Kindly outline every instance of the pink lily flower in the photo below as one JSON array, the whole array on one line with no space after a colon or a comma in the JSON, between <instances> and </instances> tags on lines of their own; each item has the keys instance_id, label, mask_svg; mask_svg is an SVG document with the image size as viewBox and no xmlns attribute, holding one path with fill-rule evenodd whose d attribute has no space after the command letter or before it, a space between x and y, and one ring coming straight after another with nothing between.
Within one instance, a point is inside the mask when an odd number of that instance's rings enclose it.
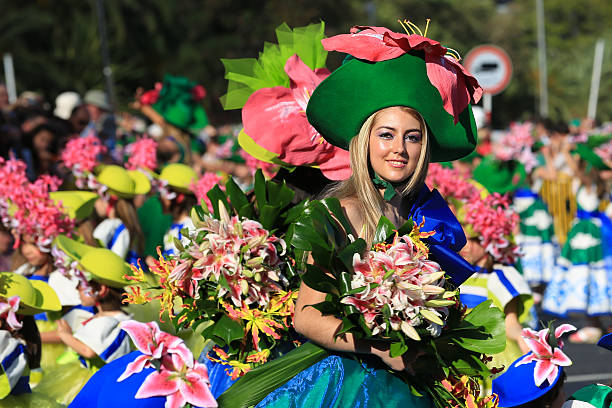
<instances>
[{"instance_id":1,"label":"pink lily flower","mask_svg":"<svg viewBox=\"0 0 612 408\"><path fill-rule=\"evenodd\" d=\"M192 367L194 363L193 357L191 353L184 343L182 339L164 332L160 330L156 322L142 323L133 320L121 322L122 329L126 331L137 348L143 355L139 356L132 362L128 364L125 371L117 380L119 382L127 378L133 374L140 372L145 368L152 367L152 361L162 358L166 354L177 355L182 359L187 366Z\"/></svg>"},{"instance_id":2,"label":"pink lily flower","mask_svg":"<svg viewBox=\"0 0 612 408\"><path fill-rule=\"evenodd\" d=\"M242 110L244 132L263 148L278 155L278 159L292 166L305 166L317 163L322 173L331 180L344 180L351 176L349 153L330 144L308 123L305 112L310 96L318 84L331 73L323 67L313 71L295 54L286 61L285 70L290 79L290 88L279 86L271 88L263 88L256 91L250 96Z\"/></svg>"},{"instance_id":3,"label":"pink lily flower","mask_svg":"<svg viewBox=\"0 0 612 408\"><path fill-rule=\"evenodd\" d=\"M209 386L210 385L206 366L196 362L192 369L185 366L180 367L178 371L174 371L166 370L162 367L161 371L155 371L148 375L137 392L135 398L140 399L158 396L167 396L165 408L178 408L183 407L187 402L193 406L204 407L217 407L218 405L211 392Z\"/></svg>"},{"instance_id":4,"label":"pink lily flower","mask_svg":"<svg viewBox=\"0 0 612 408\"><path fill-rule=\"evenodd\" d=\"M482 95L483 91L475 78L454 58L447 55L448 49L438 42L416 34L411 35L394 32L384 27L362 26L351 27L350 33L333 36L322 40L323 47L327 50L348 53L356 58L375 62L393 59L412 51L424 51L427 74L430 81L440 93L446 111L453 116L456 125L460 113L465 109L470 102L477 103Z\"/></svg>"},{"instance_id":5,"label":"pink lily flower","mask_svg":"<svg viewBox=\"0 0 612 408\"><path fill-rule=\"evenodd\" d=\"M18 319L16 313L18 312L20 300L19 296L13 296L9 298L8 297L7 302L0 302L0 318L4 319L8 325L12 330L18 330L22 328L22 323Z\"/></svg>"},{"instance_id":6,"label":"pink lily flower","mask_svg":"<svg viewBox=\"0 0 612 408\"><path fill-rule=\"evenodd\" d=\"M567 355L563 353L561 349L563 343L559 342L559 347L552 348L548 341L549 328L536 332L530 329L524 329L522 335L531 352L515 364L517 366L535 361L534 378L535 383L538 387L546 380L548 380L548 384L552 384L557 376L560 366L570 366L572 362ZM577 330L575 326L564 324L556 328L554 335L558 340L564 333Z\"/></svg>"}]
</instances>

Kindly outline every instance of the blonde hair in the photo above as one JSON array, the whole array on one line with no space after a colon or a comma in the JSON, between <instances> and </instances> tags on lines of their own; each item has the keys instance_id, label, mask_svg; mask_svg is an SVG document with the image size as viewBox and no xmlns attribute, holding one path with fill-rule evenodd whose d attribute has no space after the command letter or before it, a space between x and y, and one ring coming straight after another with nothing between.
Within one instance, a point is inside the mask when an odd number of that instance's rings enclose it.
<instances>
[{"instance_id":1,"label":"blonde hair","mask_svg":"<svg viewBox=\"0 0 612 408\"><path fill-rule=\"evenodd\" d=\"M351 140L349 147L352 174L349 179L336 183L323 193L324 197L349 198L356 198L364 216L363 233L363 238L370 244L373 238L378 222L384 211L385 202L377 188L371 180L373 173L369 159L369 143L371 131L378 116L382 110L379 110L368 117L362 126L357 136ZM422 138L422 145L419 159L414 172L404 185L401 195L409 200L413 200L424 182L427 174L427 170L430 159L429 139L426 125L421 115L414 109L407 107L399 107L405 112L412 114L420 122ZM362 231L357 231L360 235Z\"/></svg>"},{"instance_id":2,"label":"blonde hair","mask_svg":"<svg viewBox=\"0 0 612 408\"><path fill-rule=\"evenodd\" d=\"M116 214L118 218L122 221L129 233L130 237L130 249L135 250L138 254L142 254L144 251L144 237L140 225L136 209L132 201L120 198L119 198L115 206Z\"/></svg>"}]
</instances>

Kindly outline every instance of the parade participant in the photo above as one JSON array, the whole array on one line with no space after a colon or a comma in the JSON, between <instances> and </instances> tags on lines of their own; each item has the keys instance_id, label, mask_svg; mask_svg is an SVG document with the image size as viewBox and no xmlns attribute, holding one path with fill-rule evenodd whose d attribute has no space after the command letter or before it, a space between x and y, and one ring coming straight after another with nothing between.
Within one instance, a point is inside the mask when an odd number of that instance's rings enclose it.
<instances>
[{"instance_id":1,"label":"parade participant","mask_svg":"<svg viewBox=\"0 0 612 408\"><path fill-rule=\"evenodd\" d=\"M422 36L398 34L381 27L354 27L349 35L341 35L321 41L326 49L349 53L343 65L321 82L312 94L306 111L309 122L331 144L349 150L353 175L347 180L339 183L327 192L329 196L338 197L352 228L351 235L362 237L371 244L380 215L386 215L396 227L411 217L419 220L424 217L424 230L437 232L430 240L433 254L451 254L465 245L465 238L459 225L438 193L430 191L423 185L429 161L445 161L459 158L473 151L476 141L476 132L469 102L479 97L481 90L477 83L452 57L444 56L447 50L438 43ZM295 309L294 324L296 330L310 340L334 352L359 353L367 363L361 363L340 355L333 355L311 366L274 391L256 406L265 407L304 406L355 406L366 403L369 407L430 406L429 398L415 396L408 385L388 371L403 372L411 369L411 363L417 356L392 357L386 344L359 339L347 332L336 338L335 334L342 323L337 317L326 315L311 306L325 300L325 295L302 282ZM441 78L432 76L441 63L450 64L454 76ZM459 88L459 92L449 93L451 83ZM435 208L439 218L430 215Z\"/></svg>"},{"instance_id":2,"label":"parade participant","mask_svg":"<svg viewBox=\"0 0 612 408\"><path fill-rule=\"evenodd\" d=\"M527 408L561 408L566 398L563 386L566 376L564 368L573 363L562 350L563 344L560 338L564 333L575 330L575 327L568 324L563 324L555 329L549 328L536 332L530 329L523 329L523 338L531 351L511 364L509 368L501 375L493 380L493 392L499 396L499 407L506 408L516 407Z\"/></svg>"},{"instance_id":3,"label":"parade participant","mask_svg":"<svg viewBox=\"0 0 612 408\"><path fill-rule=\"evenodd\" d=\"M468 180L469 174L463 174L456 170L443 168L435 163L430 165L427 181L428 185L436 187L449 203L467 235L467 243L460 253L465 259L476 267L476 272L459 287L461 303L472 309L489 298L505 314L506 346L505 352L495 355L491 366L506 366L528 350L521 336L523 325L529 321L533 301L529 287L524 279L513 265L518 258L518 248L514 242L513 235L519 221L517 214L509 208L509 197L488 193L485 188L472 180Z\"/></svg>"},{"instance_id":4,"label":"parade participant","mask_svg":"<svg viewBox=\"0 0 612 408\"><path fill-rule=\"evenodd\" d=\"M568 313L583 313L589 317L589 324L570 336L570 341L577 342L595 343L602 335L602 324L599 317L612 314L612 306L610 272L612 266L611 259L612 221L598 209L605 190L598 172L610 169L593 150L586 145L582 144L577 146L576 151L580 159L575 167L581 183L576 195L578 210L574 221L557 263L558 267L545 292L542 306L545 312L565 317Z\"/></svg>"},{"instance_id":5,"label":"parade participant","mask_svg":"<svg viewBox=\"0 0 612 408\"><path fill-rule=\"evenodd\" d=\"M58 332L61 342L78 354L78 361L62 364L49 371L37 387L41 392L54 398L60 403L69 403L93 373L105 364L130 352L130 343L126 333L121 330L120 323L130 318L121 310L122 288L130 283L124 276L132 274L129 266L118 256L108 249L91 247L73 240L65 236L59 236L55 242L58 248L79 264L80 273L74 276L79 279L79 292L83 306L96 306L99 312L84 322L74 332L66 320L58 320Z\"/></svg>"},{"instance_id":6,"label":"parade participant","mask_svg":"<svg viewBox=\"0 0 612 408\"><path fill-rule=\"evenodd\" d=\"M164 254L171 255L175 253L176 249L174 239L183 240L181 230L184 228L191 230L195 229L190 216L191 209L196 203L195 195L191 189L193 183L197 181L198 177L197 173L187 165L176 163L164 167L158 177L159 189L163 212L172 215L172 224L164 236Z\"/></svg>"},{"instance_id":7,"label":"parade participant","mask_svg":"<svg viewBox=\"0 0 612 408\"><path fill-rule=\"evenodd\" d=\"M40 281L31 281L22 276L9 272L0 272L0 359L2 370L0 392L0 407L15 408L34 406L39 407L55 407L59 405L40 393L32 394L29 382L30 370L40 367L41 351L40 335L32 315L46 312L59 311L61 307L58 297L48 284Z\"/></svg>"},{"instance_id":8,"label":"parade participant","mask_svg":"<svg viewBox=\"0 0 612 408\"><path fill-rule=\"evenodd\" d=\"M149 179L144 174L137 170L127 170L117 165L110 165L104 167L96 178L97 182L103 187L98 189L100 193L100 197L95 204L96 213L104 220L93 230L93 237L100 241L102 246L112 251L130 263L136 264L140 254L144 251L144 239L137 215L136 209L132 200L136 195L147 194L151 186Z\"/></svg>"}]
</instances>

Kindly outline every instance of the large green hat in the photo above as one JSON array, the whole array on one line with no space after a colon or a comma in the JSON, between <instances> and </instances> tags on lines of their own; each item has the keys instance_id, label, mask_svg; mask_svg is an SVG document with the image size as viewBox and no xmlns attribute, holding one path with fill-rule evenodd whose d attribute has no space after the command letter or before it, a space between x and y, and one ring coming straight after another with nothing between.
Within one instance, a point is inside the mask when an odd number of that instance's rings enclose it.
<instances>
[{"instance_id":1,"label":"large green hat","mask_svg":"<svg viewBox=\"0 0 612 408\"><path fill-rule=\"evenodd\" d=\"M73 191L60 191L50 192L50 196L58 205L61 201L62 206L70 218L81 220L87 218L93 211L95 202L99 196L96 193L88 191L82 191L77 190Z\"/></svg>"},{"instance_id":2,"label":"large green hat","mask_svg":"<svg viewBox=\"0 0 612 408\"><path fill-rule=\"evenodd\" d=\"M192 183L197 181L198 177L197 173L189 166L179 163L172 163L163 168L158 178L161 180L166 181L170 187L184 193L190 193L191 189L190 187Z\"/></svg>"},{"instance_id":3,"label":"large green hat","mask_svg":"<svg viewBox=\"0 0 612 408\"><path fill-rule=\"evenodd\" d=\"M103 167L97 177L97 181L109 188L110 192L122 198L132 198L137 194L146 194L151 188L150 182L145 175L137 171L129 171L122 167L115 165L108 165Z\"/></svg>"},{"instance_id":4,"label":"large green hat","mask_svg":"<svg viewBox=\"0 0 612 408\"><path fill-rule=\"evenodd\" d=\"M605 164L601 157L594 152L591 147L586 144L578 144L575 149L575 152L584 160L592 166L598 170L610 170L609 166Z\"/></svg>"},{"instance_id":5,"label":"large green hat","mask_svg":"<svg viewBox=\"0 0 612 408\"><path fill-rule=\"evenodd\" d=\"M31 315L51 311L61 311L61 303L55 291L45 282L38 280L29 280L23 276L13 272L0 272L0 297L9 298L13 296L20 296L20 301L18 314Z\"/></svg>"},{"instance_id":6,"label":"large green hat","mask_svg":"<svg viewBox=\"0 0 612 408\"><path fill-rule=\"evenodd\" d=\"M115 288L123 288L131 283L124 277L131 274L131 268L123 259L113 252L104 248L98 248L87 245L71 239L64 235L60 235L55 239L54 244L71 258L76 261L82 266L84 270L90 274L92 279L102 284Z\"/></svg>"},{"instance_id":7,"label":"large green hat","mask_svg":"<svg viewBox=\"0 0 612 408\"><path fill-rule=\"evenodd\" d=\"M316 88L309 100L306 113L309 121L322 136L331 143L347 150L352 138L357 135L365 120L374 113L384 108L395 106L406 106L417 110L422 116L427 124L431 150L431 161L435 162L455 160L467 155L474 150L477 140L477 129L470 105L459 114L459 121L455 125L453 116L444 109L443 102L439 92L432 84L428 78L424 56L421 52L411 52L389 60L373 62L349 58Z\"/></svg>"},{"instance_id":8,"label":"large green hat","mask_svg":"<svg viewBox=\"0 0 612 408\"><path fill-rule=\"evenodd\" d=\"M526 172L524 167L519 161L498 161L491 155L483 158L479 165L474 170L473 175L473 179L484 186L490 192L503 194L512 192L523 186L526 176Z\"/></svg>"},{"instance_id":9,"label":"large green hat","mask_svg":"<svg viewBox=\"0 0 612 408\"><path fill-rule=\"evenodd\" d=\"M205 92L201 86L194 82L184 77L174 76L166 74L164 78L163 83L156 102L152 106L167 122L182 129L197 132L209 124L208 119L205 111L199 101L204 97Z\"/></svg>"}]
</instances>

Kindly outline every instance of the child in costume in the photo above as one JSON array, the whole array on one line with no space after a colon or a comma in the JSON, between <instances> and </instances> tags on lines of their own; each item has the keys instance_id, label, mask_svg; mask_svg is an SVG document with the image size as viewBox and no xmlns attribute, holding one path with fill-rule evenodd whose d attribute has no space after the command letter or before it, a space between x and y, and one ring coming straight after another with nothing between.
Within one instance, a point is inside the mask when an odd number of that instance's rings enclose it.
<instances>
[{"instance_id":1,"label":"child in costume","mask_svg":"<svg viewBox=\"0 0 612 408\"><path fill-rule=\"evenodd\" d=\"M0 407L15 408L35 406L41 408L58 406L55 402L45 396L38 393L32 394L29 382L29 371L40 366L41 349L40 336L32 315L49 311L59 311L61 307L57 296L50 286L41 281L31 281L22 276L9 272L0 272L0 362L2 373L0 377Z\"/></svg>"},{"instance_id":2,"label":"child in costume","mask_svg":"<svg viewBox=\"0 0 612 408\"><path fill-rule=\"evenodd\" d=\"M514 407L535 408L561 408L565 402L566 396L563 386L566 375L563 369L573 363L562 351L563 343L559 338L565 333L576 329L572 325L564 324L555 329L549 328L536 332L530 329L524 329L523 334L526 343L531 351L513 362L503 374L493 380L493 392L499 396L499 407L506 408Z\"/></svg>"},{"instance_id":3,"label":"child in costume","mask_svg":"<svg viewBox=\"0 0 612 408\"><path fill-rule=\"evenodd\" d=\"M386 215L397 227L409 218L424 220L423 231L437 231L427 241L436 255L446 254L443 269L465 274L458 281L464 280L472 271L471 267L460 269L462 259L455 253L465 244L465 237L459 224L437 192L430 192L424 184L429 162L454 160L468 154L474 149L476 131L469 101L479 98L481 90L476 81L462 69L453 57L444 56L447 48L422 36L399 34L382 27L354 27L350 33L322 40L325 49L349 53L343 65L318 84L311 96L304 85L292 87L297 103L307 104L306 115L311 125L312 140L323 138L331 145L349 150L352 173L350 178L337 184L327 195L339 198L353 230L346 232L361 237L371 244L380 215ZM294 323L296 331L312 341L336 353L307 368L259 402L258 407L356 406L381 407L431 406L431 401L426 397L416 397L408 385L390 372L400 373L410 369L410 358L392 357L385 344L358 339L349 333L333 337L342 321L332 316L324 316L316 309L309 306L325 300L325 294L317 291L302 282L295 310ZM462 80L453 83L462 90L451 95L443 82L430 78L438 63L452 65L452 70ZM343 356L342 352L359 354L364 362ZM442 101L441 94L449 98Z\"/></svg>"},{"instance_id":4,"label":"child in costume","mask_svg":"<svg viewBox=\"0 0 612 408\"><path fill-rule=\"evenodd\" d=\"M576 150L580 158L579 164L575 166L582 183L576 194L578 210L574 221L557 263L558 267L545 292L542 306L545 312L565 317L568 313L585 313L589 318L589 325L580 329L570 337L570 341L595 343L602 335L600 316L612 315L612 223L606 215L599 211L600 200L603 190L598 172L610 169L587 145L577 145Z\"/></svg>"},{"instance_id":5,"label":"child in costume","mask_svg":"<svg viewBox=\"0 0 612 408\"><path fill-rule=\"evenodd\" d=\"M151 187L150 182L146 175L137 170L127 170L114 164L105 167L96 178L97 182L101 184L100 192L102 196L95 203L96 212L103 220L94 230L93 235L105 248L109 249L130 263L136 265L139 255L143 253L144 247L144 238L138 220L136 209L132 200L137 195L147 194Z\"/></svg>"},{"instance_id":6,"label":"child in costume","mask_svg":"<svg viewBox=\"0 0 612 408\"><path fill-rule=\"evenodd\" d=\"M69 403L93 373L105 364L130 352L130 343L126 333L121 330L120 323L130 318L121 310L122 290L129 282L125 277L131 273L130 267L118 255L107 249L87 246L64 236L59 236L56 240L56 245L71 258L77 261L81 272L79 276L79 292L83 306L96 306L99 312L81 324L74 332L65 320L58 321L58 334L62 342L78 354L78 360L60 365L48 373L38 385L38 389L63 403Z\"/></svg>"}]
</instances>

